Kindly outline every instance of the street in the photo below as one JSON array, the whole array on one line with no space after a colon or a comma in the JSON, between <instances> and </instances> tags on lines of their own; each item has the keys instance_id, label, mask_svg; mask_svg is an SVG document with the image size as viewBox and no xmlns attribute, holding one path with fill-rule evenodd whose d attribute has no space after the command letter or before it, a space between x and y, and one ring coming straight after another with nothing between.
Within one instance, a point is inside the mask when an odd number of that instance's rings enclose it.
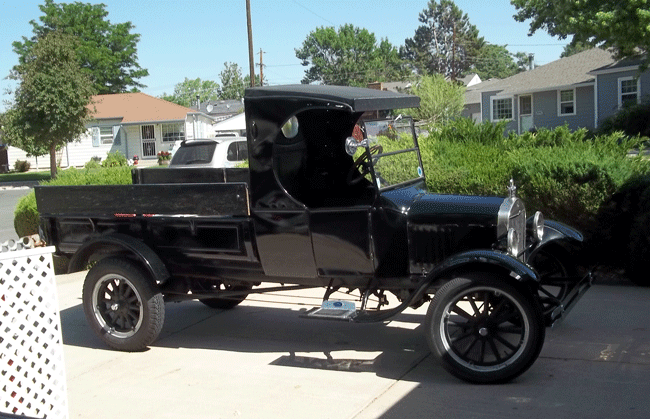
<instances>
[{"instance_id":1,"label":"street","mask_svg":"<svg viewBox=\"0 0 650 419\"><path fill-rule=\"evenodd\" d=\"M650 289L636 287L621 279L594 285L563 323L548 331L542 354L530 370L507 385L470 385L446 373L430 355L420 326L427 305L415 310L410 309L386 323L363 325L298 318L299 311L319 304L322 290L250 296L243 304L229 311L212 310L197 302L167 303L164 331L150 349L140 354L109 351L87 326L80 299L84 273L57 276L71 418L164 418L383 418L449 417L454 418L575 418L579 417L646 418L650 409L650 340L648 316Z\"/></svg>"},{"instance_id":2,"label":"street","mask_svg":"<svg viewBox=\"0 0 650 419\"><path fill-rule=\"evenodd\" d=\"M10 188L4 188L0 187L0 244L10 239L18 240L14 227L14 213L16 205L20 198L28 194L32 190L28 187Z\"/></svg>"}]
</instances>

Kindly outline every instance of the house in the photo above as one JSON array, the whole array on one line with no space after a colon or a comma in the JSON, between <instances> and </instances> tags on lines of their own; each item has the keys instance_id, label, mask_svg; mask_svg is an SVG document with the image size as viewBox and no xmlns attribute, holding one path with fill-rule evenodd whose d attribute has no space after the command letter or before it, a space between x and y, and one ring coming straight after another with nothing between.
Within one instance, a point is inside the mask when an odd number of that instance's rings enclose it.
<instances>
[{"instance_id":1,"label":"house","mask_svg":"<svg viewBox=\"0 0 650 419\"><path fill-rule=\"evenodd\" d=\"M177 140L214 137L213 127L214 119L203 113L142 93L123 93L94 96L89 107L92 111L92 119L87 125L88 130L79 140L68 144L57 153L58 165L63 168L75 166L81 167L93 157L105 158L107 153L118 151L130 159L137 155L141 161L156 160L158 151L169 151ZM10 166L17 160L28 160L32 169L42 169L49 168L49 156L27 157L25 151L10 146L8 151Z\"/></svg>"},{"instance_id":2,"label":"house","mask_svg":"<svg viewBox=\"0 0 650 419\"><path fill-rule=\"evenodd\" d=\"M214 132L212 136L231 135L245 136L246 130L244 116L244 107L243 100L218 100L214 101L208 101L200 103L198 107L192 107L192 109L197 109L201 112L208 115L214 119L215 125L213 126Z\"/></svg>"},{"instance_id":3,"label":"house","mask_svg":"<svg viewBox=\"0 0 650 419\"><path fill-rule=\"evenodd\" d=\"M595 129L606 118L614 114L625 103L630 102L640 103L642 96L650 94L650 72L646 71L639 75L640 59L616 61L607 50L594 48L500 80L489 80L469 87L466 96L466 107L464 115L473 117L478 122L508 120L507 131L514 131L520 133L536 128L552 128L566 124L572 129L586 128Z\"/></svg>"},{"instance_id":4,"label":"house","mask_svg":"<svg viewBox=\"0 0 650 419\"><path fill-rule=\"evenodd\" d=\"M232 135L246 137L246 122L244 113L240 113L218 122L214 125L214 129L215 137L228 136Z\"/></svg>"}]
</instances>

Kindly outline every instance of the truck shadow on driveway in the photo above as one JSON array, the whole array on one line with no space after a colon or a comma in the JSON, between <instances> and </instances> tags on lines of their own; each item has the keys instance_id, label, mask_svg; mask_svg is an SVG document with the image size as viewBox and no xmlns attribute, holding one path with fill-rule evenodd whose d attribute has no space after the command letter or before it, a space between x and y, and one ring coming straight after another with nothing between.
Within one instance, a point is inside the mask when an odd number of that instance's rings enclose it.
<instances>
[{"instance_id":1,"label":"truck shadow on driveway","mask_svg":"<svg viewBox=\"0 0 650 419\"><path fill-rule=\"evenodd\" d=\"M151 347L160 348L204 349L245 353L276 353L281 354L269 365L348 372L370 372L386 378L399 379L430 355L421 327L424 316L413 311L404 313L385 323L360 324L336 321L306 319L299 317L301 311L296 309L253 305L255 301L245 303L228 311L211 309L195 301L179 303L167 303L165 324L158 338ZM102 350L110 350L92 331L88 325L81 304L61 311L63 341L65 345ZM453 379L439 367L439 374L446 379Z\"/></svg>"},{"instance_id":2,"label":"truck shadow on driveway","mask_svg":"<svg viewBox=\"0 0 650 419\"><path fill-rule=\"evenodd\" d=\"M418 365L425 364L427 369L435 372L429 379L459 382L445 372L430 355L422 329L425 307L415 310L410 309L386 323L361 324L299 318L301 305L286 306L252 298L230 311L213 310L196 301L166 304L166 319L162 332L152 348L180 348L278 355L269 361L269 355L264 358L266 364L301 368L356 372L373 372L381 377L401 379ZM645 376L650 366L650 340L648 336L647 305L650 300L650 290L635 287L595 286L565 321L553 329L547 329L546 343L539 358L530 370L515 381L519 382L540 379L551 365L571 363L591 365L594 371L620 369L634 375ZM109 350L91 330L87 324L81 304L61 311L62 331L64 344L84 348Z\"/></svg>"}]
</instances>

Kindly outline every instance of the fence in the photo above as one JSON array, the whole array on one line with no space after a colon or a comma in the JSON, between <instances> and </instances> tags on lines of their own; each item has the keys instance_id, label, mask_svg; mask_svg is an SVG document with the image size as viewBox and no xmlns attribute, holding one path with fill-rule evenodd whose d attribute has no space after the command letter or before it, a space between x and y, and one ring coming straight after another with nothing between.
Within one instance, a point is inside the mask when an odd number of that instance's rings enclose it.
<instances>
[{"instance_id":1,"label":"fence","mask_svg":"<svg viewBox=\"0 0 650 419\"><path fill-rule=\"evenodd\" d=\"M67 394L62 339L55 280L52 262L53 247L31 248L26 240L22 243L3 243L0 257L0 418L16 415L51 419L68 418Z\"/></svg>"}]
</instances>

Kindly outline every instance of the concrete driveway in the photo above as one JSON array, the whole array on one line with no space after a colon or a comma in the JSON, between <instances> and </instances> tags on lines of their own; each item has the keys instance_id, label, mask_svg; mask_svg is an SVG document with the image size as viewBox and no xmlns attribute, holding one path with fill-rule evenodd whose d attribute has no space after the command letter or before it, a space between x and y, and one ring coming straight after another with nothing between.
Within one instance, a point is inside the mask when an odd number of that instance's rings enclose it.
<instances>
[{"instance_id":1,"label":"concrete driveway","mask_svg":"<svg viewBox=\"0 0 650 419\"><path fill-rule=\"evenodd\" d=\"M650 411L650 328L650 289L634 287L623 281L594 286L561 325L549 331L541 356L527 373L506 385L469 385L447 374L429 354L420 326L426 307L407 311L389 323L360 325L298 318L299 311L319 304L320 290L253 296L231 311L212 310L197 302L167 303L165 326L154 346L144 353L124 353L108 350L87 326L80 299L84 273L57 276L71 418L359 418L583 418L647 418Z\"/></svg>"}]
</instances>

